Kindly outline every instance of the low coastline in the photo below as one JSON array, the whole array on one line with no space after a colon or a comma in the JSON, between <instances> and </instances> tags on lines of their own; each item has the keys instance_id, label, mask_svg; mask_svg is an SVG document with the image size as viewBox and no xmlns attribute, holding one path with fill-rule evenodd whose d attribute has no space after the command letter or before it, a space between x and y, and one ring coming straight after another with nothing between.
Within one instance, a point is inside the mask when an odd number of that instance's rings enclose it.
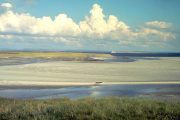
<instances>
[{"instance_id":1,"label":"low coastline","mask_svg":"<svg viewBox=\"0 0 180 120\"><path fill-rule=\"evenodd\" d=\"M64 96L72 98L75 98L87 96L102 96L104 95L109 96L113 95L117 96L128 95L132 96L141 95L153 96L157 97L156 94L162 98L171 98L179 100L180 91L179 87L180 83L179 79L180 64L179 66L180 58L175 57L171 58L166 57L153 59L155 58L148 59L142 58L115 58L111 61L88 61L90 57L101 58L112 57L108 55L69 53L30 53L17 53L15 54L9 54L11 55L20 57L17 59L12 58L1 59L3 65L6 65L0 67L0 88L2 97L13 98L22 98L26 99L40 97L54 97L56 98ZM57 56L61 56L63 58L74 59L71 61L63 61L60 59L55 60ZM39 56L42 54L43 59L47 58L52 60L44 62L39 61ZM26 56L34 58L31 64L26 64L32 59L24 59ZM12 65L8 63L14 62L12 64L16 63L19 65ZM71 58L67 57L72 54ZM21 54L22 56L22 61L21 61ZM8 53L5 56L9 55ZM21 62L23 61L23 65Z\"/></svg>"},{"instance_id":2,"label":"low coastline","mask_svg":"<svg viewBox=\"0 0 180 120\"><path fill-rule=\"evenodd\" d=\"M1 80L0 85L0 89L29 89L33 88L46 89L56 88L71 87L80 87L91 86L108 85L180 85L180 82L179 81L169 82L100 82L102 83L94 82L38 82L22 81L17 81L16 83L13 81L7 83L3 83Z\"/></svg>"}]
</instances>

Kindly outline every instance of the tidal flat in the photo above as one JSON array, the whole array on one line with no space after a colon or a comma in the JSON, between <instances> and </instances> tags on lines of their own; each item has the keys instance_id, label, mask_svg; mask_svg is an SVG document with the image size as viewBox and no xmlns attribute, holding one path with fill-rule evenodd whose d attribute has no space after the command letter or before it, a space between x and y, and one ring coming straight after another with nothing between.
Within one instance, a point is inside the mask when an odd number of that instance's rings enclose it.
<instances>
[{"instance_id":1,"label":"tidal flat","mask_svg":"<svg viewBox=\"0 0 180 120\"><path fill-rule=\"evenodd\" d=\"M57 98L62 97L77 98L93 96L142 96L146 97L146 96L154 98L160 96L158 99L165 98L169 99L173 98L174 99L179 100L180 96L180 91L178 88L180 84L180 58L178 57L117 57L105 54L95 54L81 53L80 57L85 56L83 57L87 59L79 59L79 53L66 53L66 57L64 53L42 53L41 58L33 56L41 53L6 53L0 60L2 65L0 67L0 96L7 98L18 98L22 99L37 98ZM61 58L66 58L67 54L74 54L75 60L71 60L63 59ZM53 58L52 55L56 55Z\"/></svg>"},{"instance_id":2,"label":"tidal flat","mask_svg":"<svg viewBox=\"0 0 180 120\"><path fill-rule=\"evenodd\" d=\"M0 85L28 85L37 85L41 84L46 85L60 85L62 81L62 83L72 83L72 85L78 83L93 83L99 81L105 83L136 83L141 82L141 83L145 82L164 83L180 83L180 58L161 58L158 60L139 60L132 62L105 62L73 61L52 61L41 63L22 64L18 65L14 65L0 66Z\"/></svg>"}]
</instances>

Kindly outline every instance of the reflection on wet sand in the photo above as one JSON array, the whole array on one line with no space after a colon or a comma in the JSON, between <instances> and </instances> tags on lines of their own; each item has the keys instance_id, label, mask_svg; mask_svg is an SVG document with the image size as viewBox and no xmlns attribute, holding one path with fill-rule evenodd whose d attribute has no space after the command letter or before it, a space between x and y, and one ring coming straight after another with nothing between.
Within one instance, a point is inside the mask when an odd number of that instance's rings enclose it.
<instances>
[{"instance_id":1,"label":"reflection on wet sand","mask_svg":"<svg viewBox=\"0 0 180 120\"><path fill-rule=\"evenodd\" d=\"M35 88L27 89L29 88L23 89L6 89L0 90L0 96L3 97L8 98L27 99L43 99L58 98L67 97L72 99L76 99L84 97L94 97L113 96L121 96L140 97L144 97L156 99L161 99L161 98L169 100L168 99L180 100L180 85L171 84L161 85L163 84L150 85L146 84L142 85L136 85L138 84L134 85L106 85L94 86L90 86L82 87L84 86L72 87L52 88L40 89L42 88Z\"/></svg>"}]
</instances>

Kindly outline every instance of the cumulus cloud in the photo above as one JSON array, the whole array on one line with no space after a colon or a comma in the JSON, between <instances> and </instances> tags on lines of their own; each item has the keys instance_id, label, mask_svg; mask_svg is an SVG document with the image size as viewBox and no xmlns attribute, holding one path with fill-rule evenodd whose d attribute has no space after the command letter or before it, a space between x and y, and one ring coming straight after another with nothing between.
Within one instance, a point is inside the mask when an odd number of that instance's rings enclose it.
<instances>
[{"instance_id":1,"label":"cumulus cloud","mask_svg":"<svg viewBox=\"0 0 180 120\"><path fill-rule=\"evenodd\" d=\"M160 21L150 21L152 22L147 22L145 23L147 26L159 28L165 29L166 28L170 28L171 27L171 23Z\"/></svg>"},{"instance_id":2,"label":"cumulus cloud","mask_svg":"<svg viewBox=\"0 0 180 120\"><path fill-rule=\"evenodd\" d=\"M117 17L112 15L111 15L107 17L109 18L105 19L105 14L104 16L103 10L98 4L94 4L91 11L90 12L90 16L87 16L83 22L82 20L79 24L82 34L87 36L92 37L90 36L101 38L109 37L113 39L117 39L123 35L127 35L129 31L129 26L124 23L125 22L119 21Z\"/></svg>"},{"instance_id":3,"label":"cumulus cloud","mask_svg":"<svg viewBox=\"0 0 180 120\"><path fill-rule=\"evenodd\" d=\"M15 37L21 36L20 38L24 39L22 36L26 36L34 38L41 40L42 38L52 40L63 42L68 44L73 41L87 38L94 40L100 39L98 40L104 39L120 41L122 43L131 43L140 39L147 39L164 40L168 40L175 39L175 37L172 33L163 31L155 28L170 28L170 24L162 21L155 21L144 23L147 25L137 30L132 30L130 26L129 26L124 22L118 19L116 16L112 15L106 16L103 12L103 10L100 5L94 4L91 9L88 16L83 20L78 23L75 22L72 18L65 14L58 14L53 20L50 16L46 16L39 18L35 17L27 13L17 13L9 10L4 13L0 14L0 38L5 38L7 35L7 39L11 39L13 35ZM13 5L6 3L0 5L10 9ZM149 26L153 26L154 28L149 28Z\"/></svg>"},{"instance_id":4,"label":"cumulus cloud","mask_svg":"<svg viewBox=\"0 0 180 120\"><path fill-rule=\"evenodd\" d=\"M67 17L67 15L63 14L58 14L60 15L56 16L54 20L47 16L41 18L37 18L28 14L21 14L15 13L11 11L7 11L7 12L1 15L0 16L0 32L11 32L31 34L50 35L75 35L78 31L79 27L78 26L71 18Z\"/></svg>"},{"instance_id":5,"label":"cumulus cloud","mask_svg":"<svg viewBox=\"0 0 180 120\"><path fill-rule=\"evenodd\" d=\"M1 7L9 9L13 7L12 6L10 3L3 3L1 4L0 5Z\"/></svg>"}]
</instances>

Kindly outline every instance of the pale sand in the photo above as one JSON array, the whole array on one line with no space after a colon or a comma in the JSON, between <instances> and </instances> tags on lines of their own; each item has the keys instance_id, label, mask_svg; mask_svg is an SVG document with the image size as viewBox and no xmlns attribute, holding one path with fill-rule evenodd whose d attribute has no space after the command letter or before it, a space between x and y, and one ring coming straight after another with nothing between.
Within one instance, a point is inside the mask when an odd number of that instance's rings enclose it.
<instances>
[{"instance_id":1,"label":"pale sand","mask_svg":"<svg viewBox=\"0 0 180 120\"><path fill-rule=\"evenodd\" d=\"M63 62L56 62L38 63L22 65L6 66L0 66L0 86L11 86L15 85L20 86L36 86L34 85L40 86L40 85L44 86L48 85L49 86L73 86L92 85L96 85L95 82L104 82L101 84L180 84L180 58L163 58L160 60L142 60L134 62L124 63L100 63L92 62L94 63L82 62L75 62L71 61Z\"/></svg>"}]
</instances>

